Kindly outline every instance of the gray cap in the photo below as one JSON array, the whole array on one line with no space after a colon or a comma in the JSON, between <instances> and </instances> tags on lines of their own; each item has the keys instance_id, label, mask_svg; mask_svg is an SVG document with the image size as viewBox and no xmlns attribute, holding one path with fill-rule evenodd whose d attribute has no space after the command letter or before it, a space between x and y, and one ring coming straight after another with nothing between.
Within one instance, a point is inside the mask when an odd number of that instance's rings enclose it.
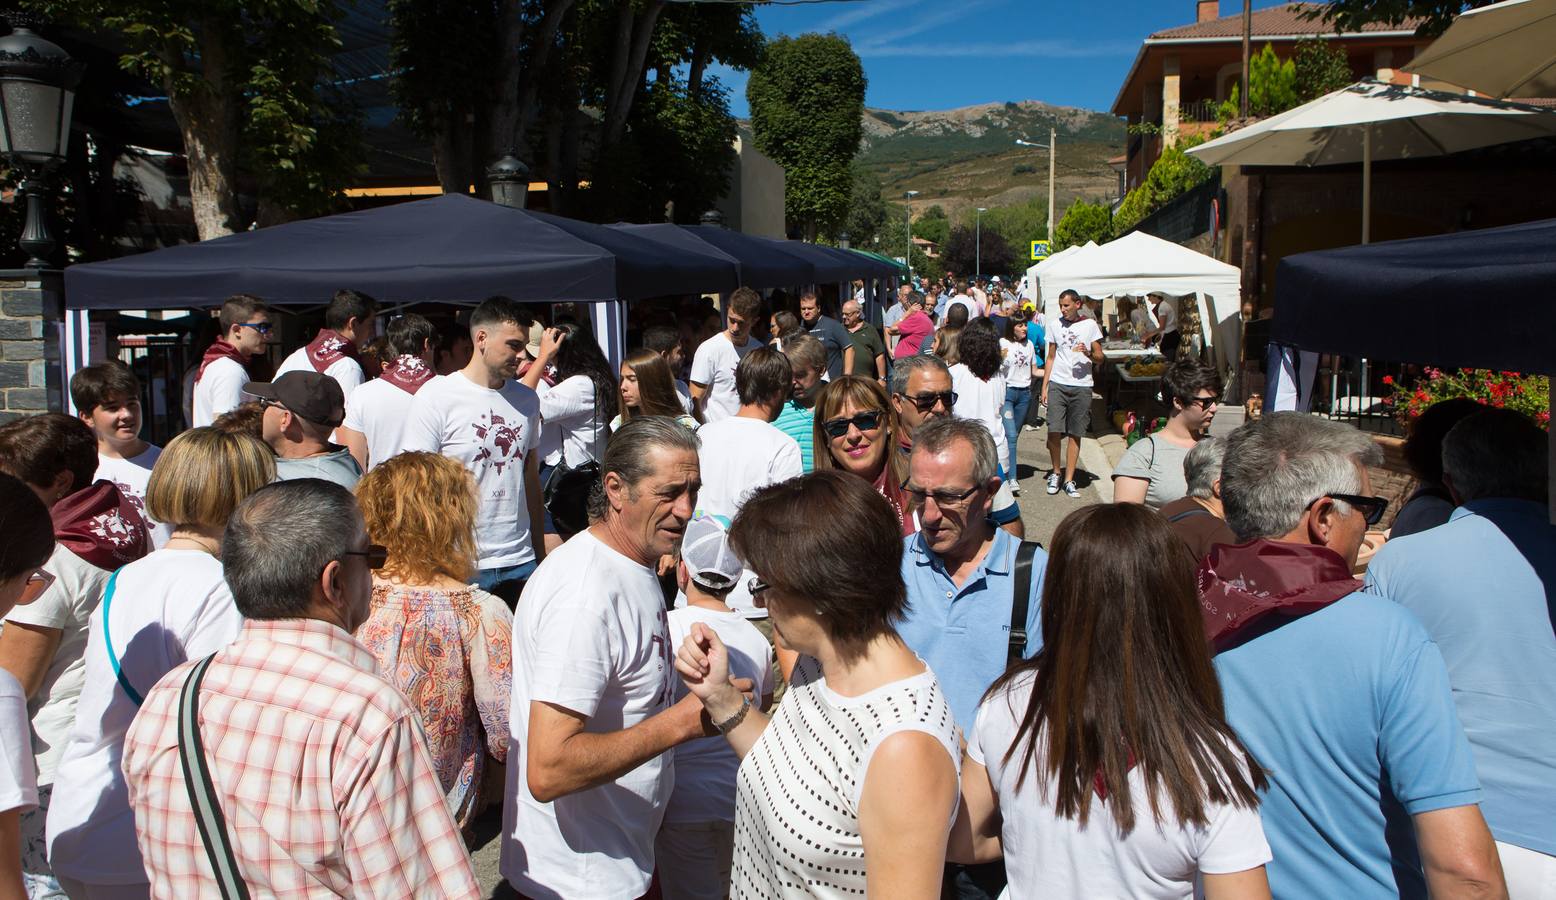
<instances>
[{"instance_id":1,"label":"gray cap","mask_svg":"<svg viewBox=\"0 0 1556 900\"><path fill-rule=\"evenodd\" d=\"M729 544L729 520L722 516L705 514L691 520L686 526L681 547L681 558L686 565L691 579L700 586L712 591L727 591L735 586L745 568Z\"/></svg>"}]
</instances>

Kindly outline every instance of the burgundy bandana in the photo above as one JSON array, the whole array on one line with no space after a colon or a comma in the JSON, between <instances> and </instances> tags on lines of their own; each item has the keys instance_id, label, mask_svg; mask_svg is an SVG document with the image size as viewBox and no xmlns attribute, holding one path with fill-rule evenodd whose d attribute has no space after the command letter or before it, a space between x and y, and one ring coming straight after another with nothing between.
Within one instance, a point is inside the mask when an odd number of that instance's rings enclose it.
<instances>
[{"instance_id":1,"label":"burgundy bandana","mask_svg":"<svg viewBox=\"0 0 1556 900\"><path fill-rule=\"evenodd\" d=\"M361 364L354 343L332 329L321 328L315 338L307 345L306 352L307 360L318 373L323 374L329 366L342 359L349 358Z\"/></svg>"},{"instance_id":2,"label":"burgundy bandana","mask_svg":"<svg viewBox=\"0 0 1556 900\"><path fill-rule=\"evenodd\" d=\"M223 339L218 338L205 352L196 375L196 385L210 364L219 359L225 358L234 360L242 366L246 366L249 361L249 356L237 350L235 346Z\"/></svg>"},{"instance_id":3,"label":"burgundy bandana","mask_svg":"<svg viewBox=\"0 0 1556 900\"><path fill-rule=\"evenodd\" d=\"M437 374L420 357L413 355L398 356L381 377L386 381L413 395Z\"/></svg>"},{"instance_id":4,"label":"burgundy bandana","mask_svg":"<svg viewBox=\"0 0 1556 900\"><path fill-rule=\"evenodd\" d=\"M57 540L68 549L92 565L111 571L143 557L148 549L147 529L143 518L130 501L111 481L99 480L88 487L72 494L55 504L51 511Z\"/></svg>"},{"instance_id":5,"label":"burgundy bandana","mask_svg":"<svg viewBox=\"0 0 1556 900\"><path fill-rule=\"evenodd\" d=\"M1362 588L1362 583L1353 577L1341 556L1326 547L1267 540L1258 540L1242 545L1216 545L1198 571L1198 585L1206 634L1217 652L1233 644L1246 629L1275 613L1293 619L1312 613Z\"/></svg>"}]
</instances>

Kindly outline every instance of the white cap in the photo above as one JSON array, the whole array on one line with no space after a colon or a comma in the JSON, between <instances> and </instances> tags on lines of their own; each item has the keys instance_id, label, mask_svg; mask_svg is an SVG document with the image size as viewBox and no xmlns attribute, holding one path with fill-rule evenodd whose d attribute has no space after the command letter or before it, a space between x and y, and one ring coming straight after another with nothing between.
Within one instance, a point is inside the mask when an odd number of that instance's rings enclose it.
<instances>
[{"instance_id":1,"label":"white cap","mask_svg":"<svg viewBox=\"0 0 1556 900\"><path fill-rule=\"evenodd\" d=\"M681 549L681 558L686 565L691 579L700 586L715 591L729 590L737 584L745 567L729 544L729 520L722 516L705 514L692 519L686 526Z\"/></svg>"}]
</instances>

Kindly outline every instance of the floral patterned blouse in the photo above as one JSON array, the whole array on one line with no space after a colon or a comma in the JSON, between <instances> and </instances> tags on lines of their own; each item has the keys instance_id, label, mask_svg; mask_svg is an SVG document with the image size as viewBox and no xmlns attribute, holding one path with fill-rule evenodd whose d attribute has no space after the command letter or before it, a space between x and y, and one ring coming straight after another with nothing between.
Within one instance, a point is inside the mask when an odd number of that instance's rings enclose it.
<instances>
[{"instance_id":1,"label":"floral patterned blouse","mask_svg":"<svg viewBox=\"0 0 1556 900\"><path fill-rule=\"evenodd\" d=\"M359 628L356 636L377 658L381 674L398 687L419 713L434 763L455 821L464 829L475 815L487 755L504 762L509 746L509 707L512 676L512 614L502 600L472 586L453 590L379 583L373 587L370 617Z\"/></svg>"}]
</instances>

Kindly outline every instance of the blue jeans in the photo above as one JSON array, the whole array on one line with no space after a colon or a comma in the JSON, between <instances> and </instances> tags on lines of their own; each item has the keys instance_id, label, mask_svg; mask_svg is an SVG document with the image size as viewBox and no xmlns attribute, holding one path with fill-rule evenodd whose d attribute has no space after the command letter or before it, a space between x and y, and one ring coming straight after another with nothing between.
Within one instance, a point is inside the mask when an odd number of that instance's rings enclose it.
<instances>
[{"instance_id":1,"label":"blue jeans","mask_svg":"<svg viewBox=\"0 0 1556 900\"><path fill-rule=\"evenodd\" d=\"M477 586L503 600L512 610L516 605L519 594L528 578L533 574L538 564L532 560L517 565L479 570L476 581Z\"/></svg>"},{"instance_id":2,"label":"blue jeans","mask_svg":"<svg viewBox=\"0 0 1556 900\"><path fill-rule=\"evenodd\" d=\"M1013 387L1007 386L1003 409L1003 420L1008 446L1011 471L1007 474L1010 479L1015 479L1019 470L1017 463L1017 445L1022 426L1026 421L1032 398L1031 387Z\"/></svg>"}]
</instances>

